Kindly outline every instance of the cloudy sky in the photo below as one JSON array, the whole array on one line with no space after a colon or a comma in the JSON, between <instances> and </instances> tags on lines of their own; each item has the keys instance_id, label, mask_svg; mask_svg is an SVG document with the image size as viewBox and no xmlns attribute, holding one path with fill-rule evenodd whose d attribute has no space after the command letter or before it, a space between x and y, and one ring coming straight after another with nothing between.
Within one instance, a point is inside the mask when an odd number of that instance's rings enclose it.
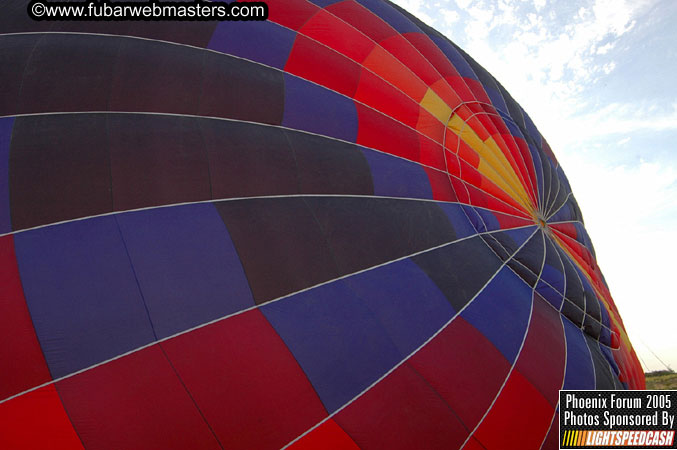
<instances>
[{"instance_id":1,"label":"cloudy sky","mask_svg":"<svg viewBox=\"0 0 677 450\"><path fill-rule=\"evenodd\" d=\"M530 115L555 152L569 179L597 253L598 259L633 344L647 371L665 368L652 352L675 370L677 366L677 263L677 90L677 1L666 0L394 0L400 5L446 35L465 50L497 78Z\"/></svg>"}]
</instances>

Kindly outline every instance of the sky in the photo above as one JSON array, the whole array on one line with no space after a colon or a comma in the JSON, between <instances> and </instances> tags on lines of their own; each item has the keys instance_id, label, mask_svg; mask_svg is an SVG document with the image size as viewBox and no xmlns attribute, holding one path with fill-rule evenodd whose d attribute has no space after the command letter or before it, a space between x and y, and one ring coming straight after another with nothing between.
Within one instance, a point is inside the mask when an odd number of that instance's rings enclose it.
<instances>
[{"instance_id":1,"label":"sky","mask_svg":"<svg viewBox=\"0 0 677 450\"><path fill-rule=\"evenodd\" d=\"M525 109L550 145L568 177L596 251L598 263L606 279L631 341L646 371L666 369L664 363L677 371L677 265L677 1L666 0L394 0L401 6L451 39L489 71Z\"/></svg>"}]
</instances>

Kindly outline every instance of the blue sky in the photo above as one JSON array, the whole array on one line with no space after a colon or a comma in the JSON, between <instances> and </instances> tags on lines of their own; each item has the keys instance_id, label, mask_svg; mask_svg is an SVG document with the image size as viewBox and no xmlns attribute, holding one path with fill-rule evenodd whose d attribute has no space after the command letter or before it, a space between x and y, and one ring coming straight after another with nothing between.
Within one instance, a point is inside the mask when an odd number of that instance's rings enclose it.
<instances>
[{"instance_id":1,"label":"blue sky","mask_svg":"<svg viewBox=\"0 0 677 450\"><path fill-rule=\"evenodd\" d=\"M400 5L447 36L465 50L496 77L525 109L550 144L569 179L597 253L598 260L638 355L650 371L664 368L648 348L677 371L677 292L674 286L677 276L677 114L677 1L664 0L394 0Z\"/></svg>"}]
</instances>

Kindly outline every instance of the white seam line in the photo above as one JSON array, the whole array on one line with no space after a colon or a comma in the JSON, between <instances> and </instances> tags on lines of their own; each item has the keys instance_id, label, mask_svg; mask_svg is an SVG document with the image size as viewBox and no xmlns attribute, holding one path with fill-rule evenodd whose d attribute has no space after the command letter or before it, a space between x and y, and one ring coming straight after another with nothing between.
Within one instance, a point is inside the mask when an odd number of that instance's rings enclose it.
<instances>
[{"instance_id":1,"label":"white seam line","mask_svg":"<svg viewBox=\"0 0 677 450\"><path fill-rule=\"evenodd\" d=\"M564 364L562 377L562 381L559 390L563 390L566 377L568 365L568 348L566 336L566 332L563 320L563 317L560 313L559 317L562 328L562 333L564 341ZM554 423L555 418L558 414L559 402L559 392L558 390L557 404L556 402L551 421L551 425L542 442L540 448L542 450L549 433ZM560 437L558 432L558 442Z\"/></svg>"},{"instance_id":2,"label":"white seam line","mask_svg":"<svg viewBox=\"0 0 677 450\"><path fill-rule=\"evenodd\" d=\"M492 212L496 212L510 216L521 220L528 221L528 219L486 207L472 205L456 201L449 201L420 198L401 197L370 195L348 194L284 194L282 195L269 195L219 198L167 204L157 205L125 210L114 211L88 216L79 217L51 223L44 224L0 234L0 238L11 235L15 235L44 228L75 222L110 216L118 214L124 214L157 209L211 203L265 199L302 198L361 198L378 200L379 199L418 202L422 202L463 206L467 206ZM507 228L505 230L517 229L535 225L534 223L517 227Z\"/></svg>"},{"instance_id":3,"label":"white seam line","mask_svg":"<svg viewBox=\"0 0 677 450\"><path fill-rule=\"evenodd\" d=\"M475 294L459 311L431 336L427 340L406 356L376 380L347 402L300 435L281 448L284 450L329 420L363 395L410 359L414 355L431 341L451 324L453 320L461 314L484 290L505 266L510 258L501 264L501 265L479 290ZM539 231L536 229L525 242L516 250L515 254Z\"/></svg>"},{"instance_id":4,"label":"white seam line","mask_svg":"<svg viewBox=\"0 0 677 450\"><path fill-rule=\"evenodd\" d=\"M509 371L508 372L502 384L490 405L487 408L483 416L473 429L459 448L463 448L482 424L484 420L489 414L501 394L512 374L519 360L522 351L526 342L527 337L529 333L535 302L535 287L531 289L531 305L529 316L521 343L517 353ZM545 261L545 241L544 244L544 253L541 265L541 271L539 275L539 280L542 273ZM533 234L525 243L530 241L533 236ZM510 258L511 260L517 253ZM539 228L535 231L538 232ZM542 236L545 233L541 233Z\"/></svg>"},{"instance_id":5,"label":"white seam line","mask_svg":"<svg viewBox=\"0 0 677 450\"><path fill-rule=\"evenodd\" d=\"M449 174L448 169L444 170L416 161L405 158L382 150L334 137L320 134L310 131L291 128L285 126L230 118L211 116L207 116L161 112L127 111L72 111L68 112L50 112L28 113L0 116L0 119L7 118L27 117L57 115L70 115L105 114L165 116L196 119L213 120L229 122L242 123L275 128L311 135L351 145L360 148L369 150L420 166L421 167L430 169L445 175L457 178L464 183L469 183L465 180L462 180L454 175ZM472 185L486 195L505 205L511 209L519 211L516 207L498 198L476 186ZM515 215L507 212L502 213L524 219L525 217ZM445 151L450 151L443 148L443 157ZM444 159L446 168L446 156Z\"/></svg>"},{"instance_id":6,"label":"white seam line","mask_svg":"<svg viewBox=\"0 0 677 450\"><path fill-rule=\"evenodd\" d=\"M216 323L261 307L313 289L391 264L404 260L476 237L481 235L495 233L503 230L495 230L495 231L479 233L467 236L388 261L354 272L337 277L284 295L260 304L255 304L249 307L195 326L138 347L131 350L108 359L36 386L1 400L0 405L8 401L46 386L54 384L82 373L155 345L176 337L180 336ZM528 225L520 228L527 228L536 225Z\"/></svg>"}]
</instances>

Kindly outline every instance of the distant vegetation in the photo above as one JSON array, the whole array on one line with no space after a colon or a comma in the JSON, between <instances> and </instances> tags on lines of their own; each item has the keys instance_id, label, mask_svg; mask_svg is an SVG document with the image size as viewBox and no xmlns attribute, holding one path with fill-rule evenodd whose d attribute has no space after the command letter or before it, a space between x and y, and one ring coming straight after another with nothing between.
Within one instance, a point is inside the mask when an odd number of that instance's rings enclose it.
<instances>
[{"instance_id":1,"label":"distant vegetation","mask_svg":"<svg viewBox=\"0 0 677 450\"><path fill-rule=\"evenodd\" d=\"M646 389L667 390L677 390L677 375L674 371L662 370L661 371L657 371L645 373L646 383Z\"/></svg>"}]
</instances>

